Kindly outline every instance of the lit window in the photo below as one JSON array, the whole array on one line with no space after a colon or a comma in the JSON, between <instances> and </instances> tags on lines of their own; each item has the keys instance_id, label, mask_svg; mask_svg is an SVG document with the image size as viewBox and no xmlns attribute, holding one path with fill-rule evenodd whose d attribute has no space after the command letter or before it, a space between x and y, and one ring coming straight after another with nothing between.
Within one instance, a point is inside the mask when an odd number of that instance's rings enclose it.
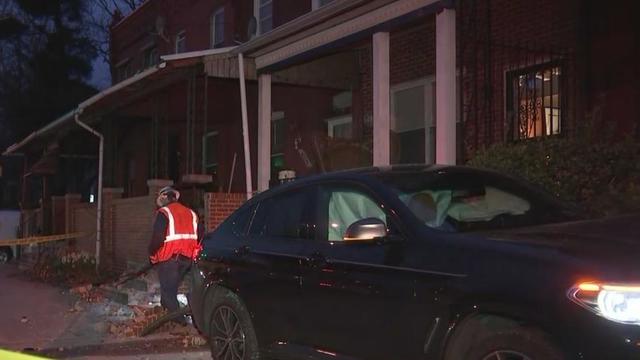
<instances>
[{"instance_id":1,"label":"lit window","mask_svg":"<svg viewBox=\"0 0 640 360\"><path fill-rule=\"evenodd\" d=\"M556 135L560 133L562 122L562 72L560 67L556 65L545 65L510 73L508 79L509 93L507 106L512 120L512 136L517 140Z\"/></svg>"},{"instance_id":2,"label":"lit window","mask_svg":"<svg viewBox=\"0 0 640 360\"><path fill-rule=\"evenodd\" d=\"M258 22L258 26L259 34L263 34L273 29L273 5L272 0L255 0L254 6L255 10L255 16Z\"/></svg>"},{"instance_id":3,"label":"lit window","mask_svg":"<svg viewBox=\"0 0 640 360\"><path fill-rule=\"evenodd\" d=\"M175 46L175 52L177 53L181 53L186 51L186 35L185 31L182 31L176 35Z\"/></svg>"},{"instance_id":4,"label":"lit window","mask_svg":"<svg viewBox=\"0 0 640 360\"><path fill-rule=\"evenodd\" d=\"M211 48L215 48L223 46L224 42L224 22L225 24L224 17L225 17L224 12L224 8L221 8L212 15L211 20L211 25L210 23L211 29Z\"/></svg>"}]
</instances>

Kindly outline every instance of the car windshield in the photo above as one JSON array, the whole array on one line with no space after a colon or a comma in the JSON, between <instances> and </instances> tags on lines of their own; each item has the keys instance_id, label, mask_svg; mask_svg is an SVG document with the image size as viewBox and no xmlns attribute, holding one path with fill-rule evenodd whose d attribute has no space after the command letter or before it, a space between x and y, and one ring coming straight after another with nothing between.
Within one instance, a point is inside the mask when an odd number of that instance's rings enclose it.
<instances>
[{"instance_id":1,"label":"car windshield","mask_svg":"<svg viewBox=\"0 0 640 360\"><path fill-rule=\"evenodd\" d=\"M574 220L579 218L576 212L550 195L520 180L488 172L459 171L393 172L378 174L379 179L392 188L396 195L419 220L429 227L449 232L462 232L511 228Z\"/></svg>"}]
</instances>

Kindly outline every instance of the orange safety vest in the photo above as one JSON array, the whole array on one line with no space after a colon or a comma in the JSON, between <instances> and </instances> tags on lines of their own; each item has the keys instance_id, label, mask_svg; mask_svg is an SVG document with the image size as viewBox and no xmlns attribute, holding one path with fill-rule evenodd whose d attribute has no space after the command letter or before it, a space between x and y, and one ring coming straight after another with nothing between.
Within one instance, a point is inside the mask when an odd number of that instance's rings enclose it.
<instances>
[{"instance_id":1,"label":"orange safety vest","mask_svg":"<svg viewBox=\"0 0 640 360\"><path fill-rule=\"evenodd\" d=\"M168 220L168 224L163 245L150 259L153 264L169 260L175 255L182 255L191 259L195 259L200 251L201 247L198 241L198 218L194 211L177 202L175 202L159 209L158 212L164 214Z\"/></svg>"}]
</instances>

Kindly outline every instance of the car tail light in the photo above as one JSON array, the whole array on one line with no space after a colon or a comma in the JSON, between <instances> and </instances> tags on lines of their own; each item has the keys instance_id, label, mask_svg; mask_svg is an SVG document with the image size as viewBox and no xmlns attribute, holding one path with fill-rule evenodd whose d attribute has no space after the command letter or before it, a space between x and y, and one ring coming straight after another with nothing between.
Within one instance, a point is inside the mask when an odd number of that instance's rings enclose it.
<instances>
[{"instance_id":1,"label":"car tail light","mask_svg":"<svg viewBox=\"0 0 640 360\"><path fill-rule=\"evenodd\" d=\"M640 285L610 284L603 284L591 282L587 282L578 284L570 289L568 293L570 299L579 305L609 320L621 323L640 325Z\"/></svg>"}]
</instances>

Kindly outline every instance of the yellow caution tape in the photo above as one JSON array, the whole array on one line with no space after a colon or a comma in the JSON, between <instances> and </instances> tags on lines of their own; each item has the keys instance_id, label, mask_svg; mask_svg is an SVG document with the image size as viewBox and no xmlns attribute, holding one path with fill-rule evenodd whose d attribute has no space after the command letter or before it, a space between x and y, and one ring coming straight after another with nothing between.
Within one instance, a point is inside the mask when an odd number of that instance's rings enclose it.
<instances>
[{"instance_id":1,"label":"yellow caution tape","mask_svg":"<svg viewBox=\"0 0 640 360\"><path fill-rule=\"evenodd\" d=\"M14 352L12 352L0 349L0 360L23 360L40 359L44 359L46 358L34 356L26 354Z\"/></svg>"},{"instance_id":2,"label":"yellow caution tape","mask_svg":"<svg viewBox=\"0 0 640 360\"><path fill-rule=\"evenodd\" d=\"M6 241L4 240L0 240L0 246L26 245L50 242L76 238L81 237L87 234L79 232L77 233L72 233L56 235L29 237L18 239L14 239Z\"/></svg>"}]
</instances>

